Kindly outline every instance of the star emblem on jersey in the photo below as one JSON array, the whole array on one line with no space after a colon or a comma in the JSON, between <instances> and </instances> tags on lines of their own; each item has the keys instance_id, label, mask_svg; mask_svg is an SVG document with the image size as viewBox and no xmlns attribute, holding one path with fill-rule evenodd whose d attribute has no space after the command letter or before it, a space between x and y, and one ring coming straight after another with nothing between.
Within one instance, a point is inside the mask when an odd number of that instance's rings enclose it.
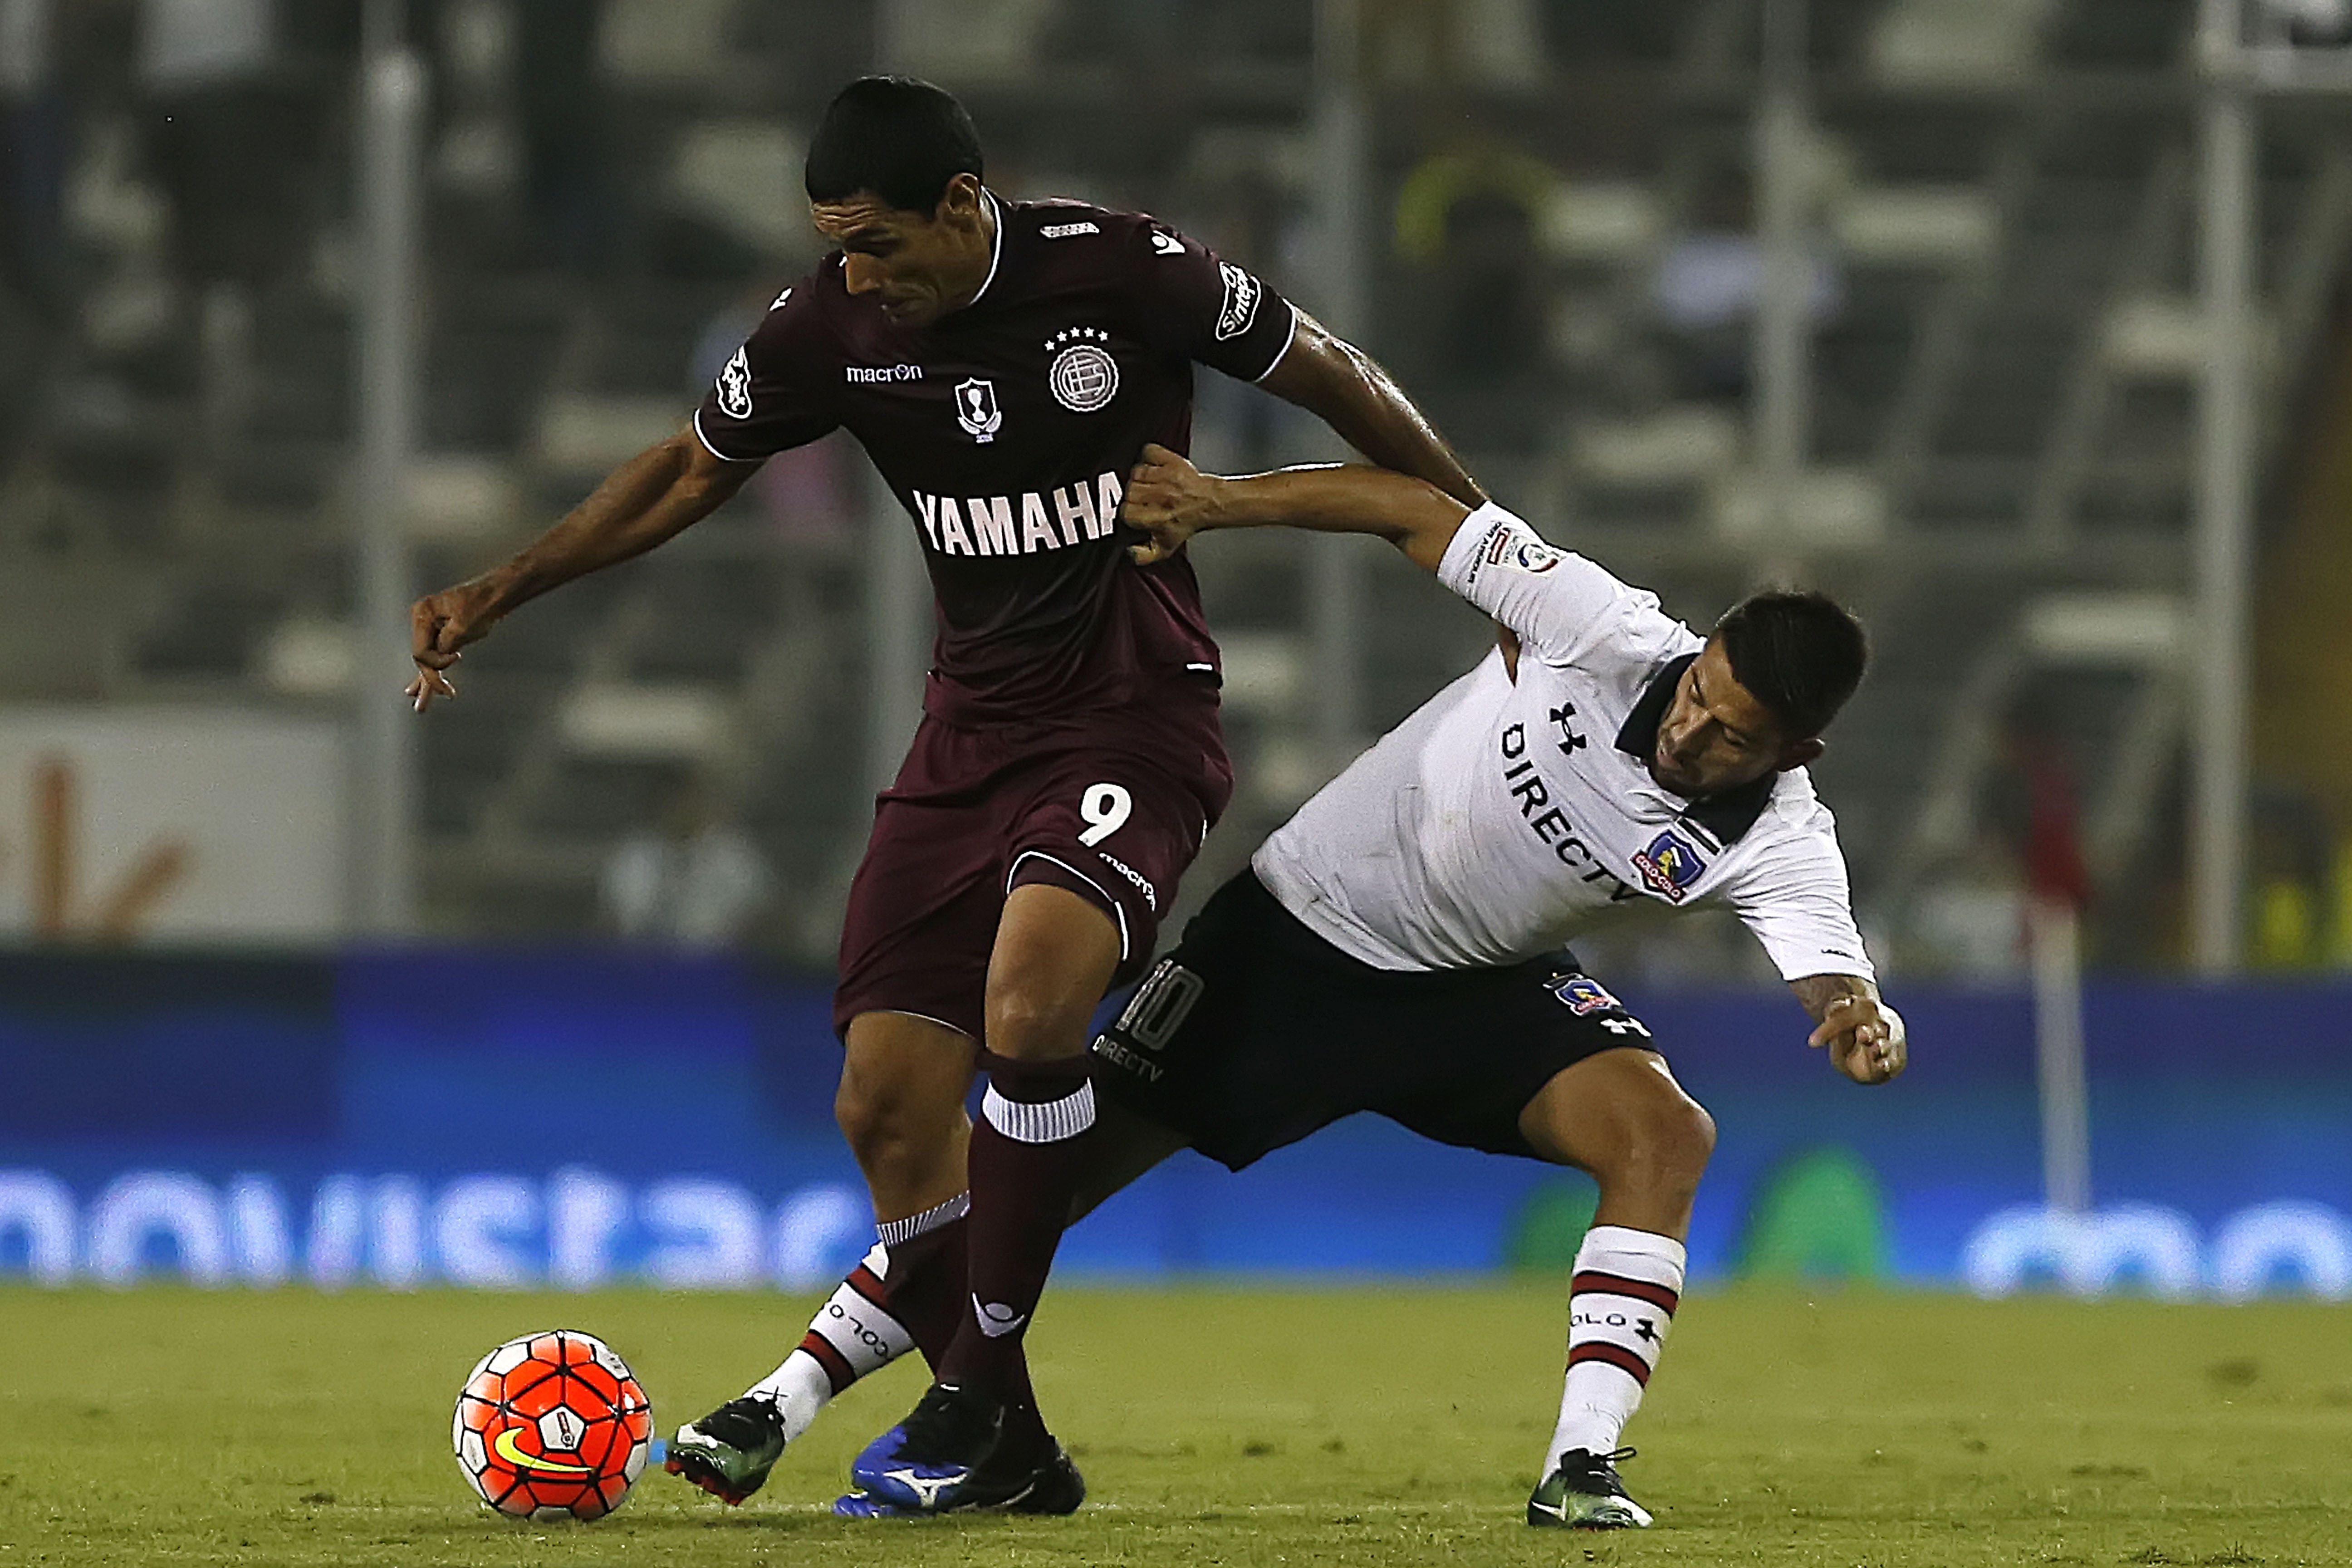
<instances>
[{"instance_id":1,"label":"star emblem on jersey","mask_svg":"<svg viewBox=\"0 0 2352 1568\"><path fill-rule=\"evenodd\" d=\"M719 408L729 418L746 419L751 413L751 376L747 346L739 348L722 370L717 384Z\"/></svg>"},{"instance_id":2,"label":"star emblem on jersey","mask_svg":"<svg viewBox=\"0 0 2352 1568\"><path fill-rule=\"evenodd\" d=\"M1108 405L1118 391L1119 376L1117 362L1106 348L1109 334L1093 327L1073 327L1055 333L1046 343L1046 351L1054 355L1048 370L1049 387L1057 403L1072 413L1085 414L1097 411Z\"/></svg>"},{"instance_id":3,"label":"star emblem on jersey","mask_svg":"<svg viewBox=\"0 0 2352 1568\"><path fill-rule=\"evenodd\" d=\"M1706 868L1706 862L1684 837L1671 829L1658 835L1646 848L1633 857L1633 865L1651 889L1678 904Z\"/></svg>"},{"instance_id":4,"label":"star emblem on jersey","mask_svg":"<svg viewBox=\"0 0 2352 1568\"><path fill-rule=\"evenodd\" d=\"M1003 423L1003 415L992 379L971 377L958 383L953 389L955 413L960 426L978 443L992 442Z\"/></svg>"}]
</instances>

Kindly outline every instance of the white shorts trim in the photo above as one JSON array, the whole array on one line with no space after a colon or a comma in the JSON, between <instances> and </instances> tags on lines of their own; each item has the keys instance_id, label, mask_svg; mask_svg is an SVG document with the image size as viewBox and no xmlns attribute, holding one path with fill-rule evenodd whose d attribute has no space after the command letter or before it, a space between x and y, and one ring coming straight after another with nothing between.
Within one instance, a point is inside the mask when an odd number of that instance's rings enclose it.
<instances>
[{"instance_id":1,"label":"white shorts trim","mask_svg":"<svg viewBox=\"0 0 2352 1568\"><path fill-rule=\"evenodd\" d=\"M937 1025L968 1039L976 1038L971 1033L950 1022L909 1009L887 1007L869 1007L854 1016L859 1017L876 1014L885 1014L912 1017Z\"/></svg>"}]
</instances>

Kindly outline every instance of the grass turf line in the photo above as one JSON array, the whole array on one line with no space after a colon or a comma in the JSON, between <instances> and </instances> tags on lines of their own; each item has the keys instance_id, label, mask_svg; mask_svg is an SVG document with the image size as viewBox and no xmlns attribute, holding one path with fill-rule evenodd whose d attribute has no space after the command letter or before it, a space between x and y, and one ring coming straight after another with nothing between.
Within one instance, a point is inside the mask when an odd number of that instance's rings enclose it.
<instances>
[{"instance_id":1,"label":"grass turf line","mask_svg":"<svg viewBox=\"0 0 2352 1568\"><path fill-rule=\"evenodd\" d=\"M574 1325L605 1336L642 1374L663 1433L735 1393L797 1340L814 1301L771 1296L204 1293L159 1289L120 1294L0 1289L0 1568L26 1563L572 1564L1018 1564L1570 1563L1922 1565L2197 1564L2223 1568L2352 1562L2352 1312L2315 1306L2204 1307L1748 1290L1694 1298L1632 1436L1644 1453L1625 1473L1660 1526L1638 1536L1570 1536L1525 1528L1520 1512L1555 1408L1565 1312L1560 1286L1482 1289L1057 1290L1037 1331L1038 1381L1049 1416L1086 1470L1095 1499L1077 1518L845 1524L824 1512L855 1448L911 1405L921 1378L898 1367L838 1401L747 1509L729 1510L656 1472L613 1519L593 1526L513 1525L478 1510L446 1453L449 1406L467 1368L493 1343L533 1329Z\"/></svg>"}]
</instances>

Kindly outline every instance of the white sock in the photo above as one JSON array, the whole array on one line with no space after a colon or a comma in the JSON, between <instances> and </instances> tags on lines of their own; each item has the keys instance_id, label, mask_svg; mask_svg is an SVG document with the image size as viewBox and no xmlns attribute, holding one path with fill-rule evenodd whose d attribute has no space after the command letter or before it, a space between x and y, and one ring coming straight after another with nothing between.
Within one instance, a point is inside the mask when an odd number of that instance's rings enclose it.
<instances>
[{"instance_id":1,"label":"white sock","mask_svg":"<svg viewBox=\"0 0 2352 1568\"><path fill-rule=\"evenodd\" d=\"M1638 1405L1662 1349L1684 1283L1686 1256L1684 1244L1665 1236L1612 1226L1591 1227L1578 1251L1572 1278L1568 1363L1559 1423L1547 1453L1543 1474L1549 1476L1568 1450L1611 1453Z\"/></svg>"},{"instance_id":2,"label":"white sock","mask_svg":"<svg viewBox=\"0 0 2352 1568\"><path fill-rule=\"evenodd\" d=\"M801 1343L772 1373L748 1391L751 1395L772 1401L782 1422L786 1443L798 1439L834 1394L914 1348L910 1334L885 1308L882 1281L887 1269L887 1249L878 1242L817 1312Z\"/></svg>"}]
</instances>

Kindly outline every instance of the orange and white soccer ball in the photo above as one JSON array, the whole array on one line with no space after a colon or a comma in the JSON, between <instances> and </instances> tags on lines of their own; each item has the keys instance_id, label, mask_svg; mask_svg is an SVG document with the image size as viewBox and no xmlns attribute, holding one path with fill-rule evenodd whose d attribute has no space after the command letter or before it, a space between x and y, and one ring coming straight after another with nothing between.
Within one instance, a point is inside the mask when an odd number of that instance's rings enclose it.
<instances>
[{"instance_id":1,"label":"orange and white soccer ball","mask_svg":"<svg viewBox=\"0 0 2352 1568\"><path fill-rule=\"evenodd\" d=\"M651 1405L639 1383L621 1357L598 1339L574 1330L557 1330L523 1336L498 1347L476 1364L457 1401L452 1438L458 1464L486 1506L511 1517L599 1519L619 1505L645 1468L652 1433Z\"/></svg>"}]
</instances>

